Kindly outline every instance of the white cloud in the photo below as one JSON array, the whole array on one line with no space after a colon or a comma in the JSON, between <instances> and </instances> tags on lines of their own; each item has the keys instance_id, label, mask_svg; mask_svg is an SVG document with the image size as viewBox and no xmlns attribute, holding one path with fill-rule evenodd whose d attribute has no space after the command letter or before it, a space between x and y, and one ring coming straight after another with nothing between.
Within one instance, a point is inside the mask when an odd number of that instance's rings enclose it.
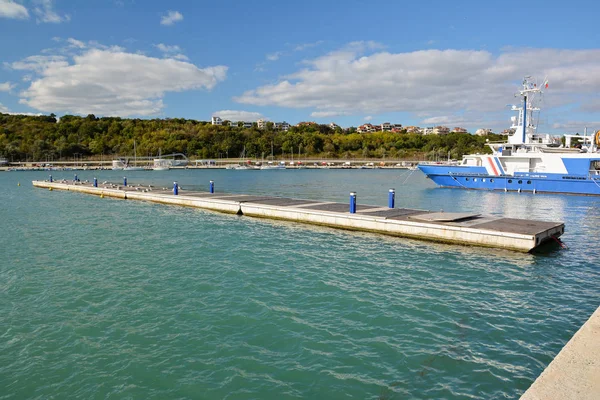
<instances>
[{"instance_id":1,"label":"white cloud","mask_svg":"<svg viewBox=\"0 0 600 400\"><path fill-rule=\"evenodd\" d=\"M311 117L318 118L326 118L330 117L339 116L350 115L349 113L341 111L315 111L310 114Z\"/></svg>"},{"instance_id":2,"label":"white cloud","mask_svg":"<svg viewBox=\"0 0 600 400\"><path fill-rule=\"evenodd\" d=\"M422 123L429 125L447 125L458 124L463 123L463 125L466 121L464 117L454 116L435 116L437 117L432 117L424 119L423 119Z\"/></svg>"},{"instance_id":3,"label":"white cloud","mask_svg":"<svg viewBox=\"0 0 600 400\"><path fill-rule=\"evenodd\" d=\"M83 49L87 47L85 43L79 40L72 38L68 38L67 41L70 45L72 47Z\"/></svg>"},{"instance_id":4,"label":"white cloud","mask_svg":"<svg viewBox=\"0 0 600 400\"><path fill-rule=\"evenodd\" d=\"M588 134L591 134L599 129L600 129L600 121L566 121L552 124L552 128L560 130L569 133L578 133L583 134L586 126L588 129Z\"/></svg>"},{"instance_id":5,"label":"white cloud","mask_svg":"<svg viewBox=\"0 0 600 400\"><path fill-rule=\"evenodd\" d=\"M52 56L36 55L34 56L30 56L20 61L15 62L11 63L5 63L5 67L6 66L15 70L27 70L36 72L40 73L52 66L65 66L69 65L64 56L50 55Z\"/></svg>"},{"instance_id":6,"label":"white cloud","mask_svg":"<svg viewBox=\"0 0 600 400\"><path fill-rule=\"evenodd\" d=\"M547 92L545 107L579 103L583 109L591 109L600 89L600 50L520 49L509 49L496 56L487 51L463 50L428 50L405 53L391 53L379 50L383 46L374 42L354 42L338 50L305 63L305 68L284 77L278 82L258 87L234 98L237 102L261 106L272 105L291 108L309 108L319 115L330 115L334 113L377 114L388 112L428 112L427 117L445 116L448 121L454 121L466 112L502 112L506 104L515 101L513 96L523 76L537 74L541 81L546 75L550 81L550 88Z\"/></svg>"},{"instance_id":7,"label":"white cloud","mask_svg":"<svg viewBox=\"0 0 600 400\"><path fill-rule=\"evenodd\" d=\"M309 48L315 47L320 45L325 42L321 40L311 43L306 43L298 45L294 47L294 51L301 51L305 50Z\"/></svg>"},{"instance_id":8,"label":"white cloud","mask_svg":"<svg viewBox=\"0 0 600 400\"><path fill-rule=\"evenodd\" d=\"M189 58L181 52L183 50L177 45L168 45L161 43L153 45L161 51L166 58L170 58L183 61L189 61Z\"/></svg>"},{"instance_id":9,"label":"white cloud","mask_svg":"<svg viewBox=\"0 0 600 400\"><path fill-rule=\"evenodd\" d=\"M270 61L275 61L279 59L283 53L284 52L276 52L274 53L268 54L266 55L266 59Z\"/></svg>"},{"instance_id":10,"label":"white cloud","mask_svg":"<svg viewBox=\"0 0 600 400\"><path fill-rule=\"evenodd\" d=\"M168 45L161 43L154 45L162 52L167 53L171 53L176 52L176 53L181 51L180 47L176 45Z\"/></svg>"},{"instance_id":11,"label":"white cloud","mask_svg":"<svg viewBox=\"0 0 600 400\"><path fill-rule=\"evenodd\" d=\"M26 7L11 0L0 0L0 18L21 19L29 19L29 13Z\"/></svg>"},{"instance_id":12,"label":"white cloud","mask_svg":"<svg viewBox=\"0 0 600 400\"><path fill-rule=\"evenodd\" d=\"M260 119L268 120L261 113L255 112L246 111L228 110L220 110L222 111L217 111L212 114L212 116L218 116L224 120L237 121L241 121L254 122Z\"/></svg>"},{"instance_id":13,"label":"white cloud","mask_svg":"<svg viewBox=\"0 0 600 400\"><path fill-rule=\"evenodd\" d=\"M370 121L374 118L370 115L366 116L363 118L365 121Z\"/></svg>"},{"instance_id":14,"label":"white cloud","mask_svg":"<svg viewBox=\"0 0 600 400\"><path fill-rule=\"evenodd\" d=\"M37 0L35 2L39 5L32 10L37 17L36 21L39 23L41 22L48 23L56 23L67 22L71 19L70 15L66 14L61 16L53 10L53 0Z\"/></svg>"},{"instance_id":15,"label":"white cloud","mask_svg":"<svg viewBox=\"0 0 600 400\"><path fill-rule=\"evenodd\" d=\"M12 84L11 82L3 82L5 83L0 83L0 92L10 92L15 86L16 88L16 84Z\"/></svg>"},{"instance_id":16,"label":"white cloud","mask_svg":"<svg viewBox=\"0 0 600 400\"><path fill-rule=\"evenodd\" d=\"M67 112L79 114L93 114L122 116L141 115L154 115L160 112L164 106L162 100L166 92L176 92L199 89L209 90L226 78L227 67L223 66L208 67L201 69L192 64L172 59L162 59L107 49L91 49L74 57L71 64L63 56L32 56L22 61L10 64L11 68L35 71L42 76L31 82L30 87L22 92L20 103L45 112Z\"/></svg>"},{"instance_id":17,"label":"white cloud","mask_svg":"<svg viewBox=\"0 0 600 400\"><path fill-rule=\"evenodd\" d=\"M189 61L189 59L186 55L182 54L176 54L172 56L171 57L171 58L183 61Z\"/></svg>"},{"instance_id":18,"label":"white cloud","mask_svg":"<svg viewBox=\"0 0 600 400\"><path fill-rule=\"evenodd\" d=\"M5 106L1 103L0 104L0 113L12 115L20 115L33 116L37 116L44 115L40 113L20 112L12 112Z\"/></svg>"},{"instance_id":19,"label":"white cloud","mask_svg":"<svg viewBox=\"0 0 600 400\"><path fill-rule=\"evenodd\" d=\"M173 11L169 10L167 14L161 17L161 25L169 26L174 24L175 23L180 21L183 20L183 15L177 11Z\"/></svg>"}]
</instances>

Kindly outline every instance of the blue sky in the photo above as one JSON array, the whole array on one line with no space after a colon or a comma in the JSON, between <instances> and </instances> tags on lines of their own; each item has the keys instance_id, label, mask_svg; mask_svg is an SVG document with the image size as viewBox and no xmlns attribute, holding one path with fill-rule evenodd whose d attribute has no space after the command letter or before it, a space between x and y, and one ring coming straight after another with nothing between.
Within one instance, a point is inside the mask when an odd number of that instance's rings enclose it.
<instances>
[{"instance_id":1,"label":"blue sky","mask_svg":"<svg viewBox=\"0 0 600 400\"><path fill-rule=\"evenodd\" d=\"M465 127L471 131L488 127L498 130L508 127L510 114L507 109L523 76L530 75L551 82L544 98L540 132L582 132L584 126L600 130L600 30L597 23L600 7L596 1L555 2L401 1L235 1L73 0L0 0L0 112L115 115L127 117L178 117L208 120L215 114L231 119L286 121L293 123L309 120L325 123L334 121L343 126L356 126L365 123L397 122L405 125Z\"/></svg>"}]
</instances>

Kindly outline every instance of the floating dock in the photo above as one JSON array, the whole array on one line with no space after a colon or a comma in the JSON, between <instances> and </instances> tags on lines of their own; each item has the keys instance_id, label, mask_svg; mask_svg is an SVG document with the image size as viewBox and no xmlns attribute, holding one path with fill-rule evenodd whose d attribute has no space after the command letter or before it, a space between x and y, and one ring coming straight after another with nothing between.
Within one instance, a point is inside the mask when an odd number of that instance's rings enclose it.
<instances>
[{"instance_id":1,"label":"floating dock","mask_svg":"<svg viewBox=\"0 0 600 400\"><path fill-rule=\"evenodd\" d=\"M400 208L394 208L392 199L389 207L350 204L265 196L200 192L190 192L179 189L176 184L173 190L162 190L146 186L131 186L111 184L85 183L74 181L33 181L33 186L53 190L64 190L114 198L136 200L191 207L248 216L291 221L351 230L374 232L394 236L454 244L471 245L529 252L543 243L557 238L564 233L564 223L537 221L487 216L477 214L434 212L423 210Z\"/></svg>"}]
</instances>

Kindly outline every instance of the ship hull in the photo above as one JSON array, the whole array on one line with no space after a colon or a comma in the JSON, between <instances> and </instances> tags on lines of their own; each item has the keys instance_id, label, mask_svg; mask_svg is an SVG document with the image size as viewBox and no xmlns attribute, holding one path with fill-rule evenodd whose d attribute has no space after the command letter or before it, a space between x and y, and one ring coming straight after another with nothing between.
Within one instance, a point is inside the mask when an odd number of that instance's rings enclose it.
<instances>
[{"instance_id":1,"label":"ship hull","mask_svg":"<svg viewBox=\"0 0 600 400\"><path fill-rule=\"evenodd\" d=\"M439 186L443 187L480 190L491 190L542 193L558 193L600 196L600 177L575 175L557 174L522 173L513 175L499 176L487 174L484 168L463 168L456 166L419 165L419 169L429 178Z\"/></svg>"}]
</instances>

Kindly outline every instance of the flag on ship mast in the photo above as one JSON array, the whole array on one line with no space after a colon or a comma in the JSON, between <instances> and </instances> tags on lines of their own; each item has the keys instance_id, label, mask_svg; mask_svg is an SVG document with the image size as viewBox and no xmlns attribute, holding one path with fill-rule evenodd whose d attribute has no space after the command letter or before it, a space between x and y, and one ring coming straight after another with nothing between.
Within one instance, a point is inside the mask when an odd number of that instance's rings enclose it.
<instances>
[{"instance_id":1,"label":"flag on ship mast","mask_svg":"<svg viewBox=\"0 0 600 400\"><path fill-rule=\"evenodd\" d=\"M547 89L549 85L548 82L547 78L544 83L544 87Z\"/></svg>"}]
</instances>

